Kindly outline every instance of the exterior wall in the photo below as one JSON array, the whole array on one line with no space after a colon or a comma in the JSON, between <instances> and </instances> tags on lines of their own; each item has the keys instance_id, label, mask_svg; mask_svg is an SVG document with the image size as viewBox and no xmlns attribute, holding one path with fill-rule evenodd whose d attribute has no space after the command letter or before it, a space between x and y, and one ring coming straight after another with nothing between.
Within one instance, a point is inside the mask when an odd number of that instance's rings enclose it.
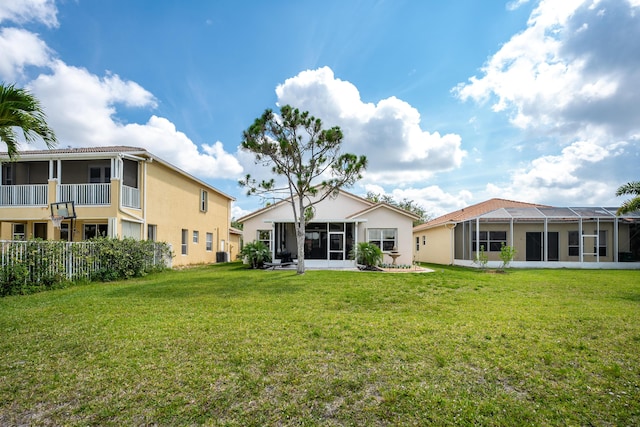
<instances>
[{"instance_id":1,"label":"exterior wall","mask_svg":"<svg viewBox=\"0 0 640 427\"><path fill-rule=\"evenodd\" d=\"M147 211L146 218L147 224L155 225L157 232L156 240L170 243L175 255L172 265L177 266L189 264L208 263L216 262L216 253L220 251L229 252L230 199L195 181L157 162L147 163L146 201ZM208 199L206 213L200 210L201 190L207 191ZM182 254L182 229L187 230L187 255ZM206 233L212 233L212 250L206 250ZM194 243L194 231L198 231L198 242ZM143 235L147 236L147 230L143 230Z\"/></svg>"},{"instance_id":2,"label":"exterior wall","mask_svg":"<svg viewBox=\"0 0 640 427\"><path fill-rule=\"evenodd\" d=\"M416 232L413 233L413 246L414 258L416 261L440 264L453 264L452 243L453 231L443 225L429 229ZM419 238L418 242L416 247L416 238Z\"/></svg>"},{"instance_id":3,"label":"exterior wall","mask_svg":"<svg viewBox=\"0 0 640 427\"><path fill-rule=\"evenodd\" d=\"M239 234L231 232L229 238L229 261L233 262L234 261L238 260L238 255L242 245L242 234Z\"/></svg>"},{"instance_id":4,"label":"exterior wall","mask_svg":"<svg viewBox=\"0 0 640 427\"><path fill-rule=\"evenodd\" d=\"M375 228L397 228L397 251L400 255L396 260L396 264L402 264L411 265L413 262L412 239L413 219L389 209L383 208L379 208L366 213L365 217L367 221L363 223L358 231L358 242L367 241L367 230ZM393 258L389 256L388 252L384 252L383 263L393 263Z\"/></svg>"}]
</instances>

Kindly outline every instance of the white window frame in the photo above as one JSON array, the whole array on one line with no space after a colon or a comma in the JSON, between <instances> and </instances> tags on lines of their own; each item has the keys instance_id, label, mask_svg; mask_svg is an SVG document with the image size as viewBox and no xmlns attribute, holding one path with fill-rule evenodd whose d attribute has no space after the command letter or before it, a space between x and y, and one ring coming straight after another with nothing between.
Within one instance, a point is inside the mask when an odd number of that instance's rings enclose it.
<instances>
[{"instance_id":1,"label":"white window frame","mask_svg":"<svg viewBox=\"0 0 640 427\"><path fill-rule=\"evenodd\" d=\"M206 236L206 251L211 252L213 248L213 233L208 233L207 231Z\"/></svg>"},{"instance_id":2,"label":"white window frame","mask_svg":"<svg viewBox=\"0 0 640 427\"><path fill-rule=\"evenodd\" d=\"M207 212L208 210L208 193L206 190L202 189L200 191L200 211L203 212Z\"/></svg>"},{"instance_id":3,"label":"white window frame","mask_svg":"<svg viewBox=\"0 0 640 427\"><path fill-rule=\"evenodd\" d=\"M94 237L105 237L109 235L108 232L108 224L104 223L87 223L83 224L83 240L87 240ZM89 226L95 226L95 236L91 237L87 237L87 227ZM101 233L100 228L103 228L104 234Z\"/></svg>"},{"instance_id":4,"label":"white window frame","mask_svg":"<svg viewBox=\"0 0 640 427\"><path fill-rule=\"evenodd\" d=\"M389 252L397 249L398 245L398 228L371 228L367 230L367 242L375 244L381 248L383 252ZM390 233L393 233L393 238L390 238Z\"/></svg>"},{"instance_id":5,"label":"white window frame","mask_svg":"<svg viewBox=\"0 0 640 427\"><path fill-rule=\"evenodd\" d=\"M194 230L192 240L194 244L198 244L199 242L199 232L198 230Z\"/></svg>"},{"instance_id":6,"label":"white window frame","mask_svg":"<svg viewBox=\"0 0 640 427\"><path fill-rule=\"evenodd\" d=\"M271 243L273 234L271 229L264 229L262 230L257 230L256 235L256 239L257 241L261 241L264 243L271 249Z\"/></svg>"},{"instance_id":7,"label":"white window frame","mask_svg":"<svg viewBox=\"0 0 640 427\"><path fill-rule=\"evenodd\" d=\"M181 232L181 255L185 255L184 256L188 255L188 235L189 237L188 229L182 229Z\"/></svg>"},{"instance_id":8,"label":"white window frame","mask_svg":"<svg viewBox=\"0 0 640 427\"><path fill-rule=\"evenodd\" d=\"M22 223L14 223L12 227L12 239L15 240L26 240L26 224ZM22 231L17 231L18 227L22 227Z\"/></svg>"},{"instance_id":9,"label":"white window frame","mask_svg":"<svg viewBox=\"0 0 640 427\"><path fill-rule=\"evenodd\" d=\"M148 224L147 229L147 240L152 241L156 241L157 237L157 225L153 224Z\"/></svg>"}]
</instances>

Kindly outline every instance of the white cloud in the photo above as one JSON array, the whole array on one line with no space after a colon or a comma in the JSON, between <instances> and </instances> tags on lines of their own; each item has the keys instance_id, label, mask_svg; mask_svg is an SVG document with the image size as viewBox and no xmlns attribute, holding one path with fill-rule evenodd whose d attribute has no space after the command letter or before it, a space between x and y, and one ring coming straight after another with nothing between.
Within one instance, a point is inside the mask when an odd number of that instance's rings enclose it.
<instances>
[{"instance_id":1,"label":"white cloud","mask_svg":"<svg viewBox=\"0 0 640 427\"><path fill-rule=\"evenodd\" d=\"M24 68L27 66L36 66L40 67L48 65L50 62L51 52L45 43L36 35L26 30L15 28L0 28L0 52L2 52L2 59L0 62L0 80L9 81L15 81L24 74Z\"/></svg>"},{"instance_id":2,"label":"white cloud","mask_svg":"<svg viewBox=\"0 0 640 427\"><path fill-rule=\"evenodd\" d=\"M479 103L491 102L493 111L506 113L515 126L547 140L542 146L552 151L514 169L509 183L492 183L487 186L486 195L553 204L594 203L604 200L611 200L623 171L637 170L637 151L635 137L640 131L640 103L640 72L640 16L637 3L609 0L570 0L564 1L542 0L531 14L527 29L515 35L490 58L481 70L482 74L458 85L452 92L462 100L473 100Z\"/></svg>"},{"instance_id":3,"label":"white cloud","mask_svg":"<svg viewBox=\"0 0 640 427\"><path fill-rule=\"evenodd\" d=\"M3 0L0 4L0 24L4 21L12 21L21 24L34 21L42 23L49 27L58 27L57 14L57 10L54 0Z\"/></svg>"},{"instance_id":4,"label":"white cloud","mask_svg":"<svg viewBox=\"0 0 640 427\"><path fill-rule=\"evenodd\" d=\"M459 167L466 153L461 147L461 136L454 134L439 135L441 133L425 131L421 127L421 118L419 112L406 102L394 97L381 100L376 104L363 102L357 89L352 83L335 78L332 70L328 66L314 70L306 70L287 80L276 88L279 106L288 104L311 113L322 120L325 127L339 125L344 133L343 150L357 154L366 154L369 162L365 178L367 182L381 181L398 183L409 183L422 181L430 177L435 173L454 169Z\"/></svg>"},{"instance_id":5,"label":"white cloud","mask_svg":"<svg viewBox=\"0 0 640 427\"><path fill-rule=\"evenodd\" d=\"M81 147L123 145L141 147L191 174L201 178L227 178L239 176L243 169L235 157L225 152L220 142L203 145L201 149L182 132L178 131L173 123L165 118L152 115L146 124L133 123L123 124L118 120L117 106L121 104L126 106L152 109L156 107L157 102L154 96L137 83L125 80L116 74L108 73L102 78L91 73L83 68L73 67L57 60L52 67L52 74L42 74L31 83L30 87L43 104L49 123L55 131L61 146ZM36 143L31 148L38 148Z\"/></svg>"},{"instance_id":6,"label":"white cloud","mask_svg":"<svg viewBox=\"0 0 640 427\"><path fill-rule=\"evenodd\" d=\"M447 213L453 211L463 208L474 202L472 193L466 190L462 190L454 194L448 193L438 186L434 185L418 188L414 187L404 188L396 188L388 192L381 186L374 184L368 184L364 186L366 192L370 191L376 194L385 194L391 196L395 201L409 200L413 202L424 209L431 219L438 217Z\"/></svg>"}]
</instances>

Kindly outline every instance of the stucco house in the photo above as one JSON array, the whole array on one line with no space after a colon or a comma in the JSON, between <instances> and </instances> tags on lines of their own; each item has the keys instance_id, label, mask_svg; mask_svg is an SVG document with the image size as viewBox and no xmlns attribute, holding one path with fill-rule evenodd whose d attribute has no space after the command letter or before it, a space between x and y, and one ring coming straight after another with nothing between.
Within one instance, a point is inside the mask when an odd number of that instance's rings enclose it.
<instances>
[{"instance_id":1,"label":"stucco house","mask_svg":"<svg viewBox=\"0 0 640 427\"><path fill-rule=\"evenodd\" d=\"M16 161L10 160L6 153L0 153L2 177L0 184L0 239L9 240L32 238L79 241L102 235L112 237L125 237L163 241L171 245L174 253L173 266L213 262L229 258L231 207L233 198L141 148L122 146L75 148L20 152ZM52 205L58 202L73 202L76 219L64 219L58 229L51 223Z\"/></svg>"},{"instance_id":2,"label":"stucco house","mask_svg":"<svg viewBox=\"0 0 640 427\"><path fill-rule=\"evenodd\" d=\"M415 260L424 262L455 265L473 266L481 246L489 259L489 266L498 267L501 263L499 256L501 245L513 246L517 252L512 267L578 268L640 268L640 211L618 217L614 207L555 207L501 199L492 199L445 215L415 227L413 231Z\"/></svg>"},{"instance_id":3,"label":"stucco house","mask_svg":"<svg viewBox=\"0 0 640 427\"><path fill-rule=\"evenodd\" d=\"M412 264L413 259L411 239L412 226L417 217L412 213L386 203L375 203L340 189L335 197L327 198L316 205L314 219L306 226L305 247L305 268L338 268L355 267L355 261L348 258L349 254L356 243L363 242L371 242L382 248L384 255L383 262L391 263L395 260L397 264ZM289 199L269 205L237 220L243 224L243 239L245 243L260 240L269 246L275 259L282 259L282 253L289 252L295 260L297 256L297 245L291 204Z\"/></svg>"}]
</instances>

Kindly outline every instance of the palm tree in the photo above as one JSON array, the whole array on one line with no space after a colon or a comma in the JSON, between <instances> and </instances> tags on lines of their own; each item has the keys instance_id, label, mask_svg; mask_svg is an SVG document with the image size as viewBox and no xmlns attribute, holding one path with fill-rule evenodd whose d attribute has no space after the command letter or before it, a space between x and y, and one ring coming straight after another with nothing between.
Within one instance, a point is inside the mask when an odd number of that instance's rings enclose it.
<instances>
[{"instance_id":1,"label":"palm tree","mask_svg":"<svg viewBox=\"0 0 640 427\"><path fill-rule=\"evenodd\" d=\"M6 144L8 153L10 158L15 158L18 153L18 143L15 128L20 128L27 142L33 142L38 136L44 141L48 148L54 147L57 142L55 135L52 129L47 125L45 115L38 100L29 92L25 89L17 88L13 85L5 85L3 82L0 86L0 140Z\"/></svg>"},{"instance_id":2,"label":"palm tree","mask_svg":"<svg viewBox=\"0 0 640 427\"><path fill-rule=\"evenodd\" d=\"M616 196L620 196L628 194L635 195L635 197L624 202L617 211L617 215L633 212L640 209L640 180L635 182L630 182L619 187L616 193Z\"/></svg>"}]
</instances>

